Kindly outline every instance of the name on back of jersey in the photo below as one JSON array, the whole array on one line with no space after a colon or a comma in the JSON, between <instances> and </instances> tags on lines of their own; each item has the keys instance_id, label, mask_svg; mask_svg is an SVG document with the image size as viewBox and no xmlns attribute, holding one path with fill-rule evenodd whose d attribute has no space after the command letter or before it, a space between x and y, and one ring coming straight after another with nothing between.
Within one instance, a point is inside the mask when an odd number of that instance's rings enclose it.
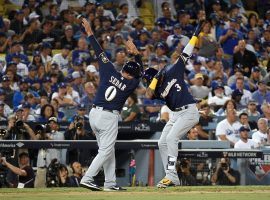
<instances>
[{"instance_id":1,"label":"name on back of jersey","mask_svg":"<svg viewBox=\"0 0 270 200\"><path fill-rule=\"evenodd\" d=\"M112 75L109 81L111 83L121 90L122 91L124 91L126 87L126 84L123 83L113 76Z\"/></svg>"},{"instance_id":2,"label":"name on back of jersey","mask_svg":"<svg viewBox=\"0 0 270 200\"><path fill-rule=\"evenodd\" d=\"M177 92L180 92L182 88L181 87L179 84L176 84L175 83L177 82L177 79L172 79L172 80L168 82L166 87L162 93L161 92L161 97L164 98L169 94L170 90L171 89L173 85L175 84L175 86L177 88Z\"/></svg>"}]
</instances>

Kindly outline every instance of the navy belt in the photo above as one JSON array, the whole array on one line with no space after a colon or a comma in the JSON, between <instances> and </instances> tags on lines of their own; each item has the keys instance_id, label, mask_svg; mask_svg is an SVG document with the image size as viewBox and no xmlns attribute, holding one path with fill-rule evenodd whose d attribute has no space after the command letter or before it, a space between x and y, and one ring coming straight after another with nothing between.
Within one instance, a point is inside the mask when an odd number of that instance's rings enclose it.
<instances>
[{"instance_id":1,"label":"navy belt","mask_svg":"<svg viewBox=\"0 0 270 200\"><path fill-rule=\"evenodd\" d=\"M101 110L113 113L119 113L119 111L115 110L110 110L102 108L104 107L97 106L93 104L92 107L93 108L101 109Z\"/></svg>"},{"instance_id":2,"label":"navy belt","mask_svg":"<svg viewBox=\"0 0 270 200\"><path fill-rule=\"evenodd\" d=\"M174 109L173 111L182 111L188 108L190 106L186 105L185 106L179 107Z\"/></svg>"}]
</instances>

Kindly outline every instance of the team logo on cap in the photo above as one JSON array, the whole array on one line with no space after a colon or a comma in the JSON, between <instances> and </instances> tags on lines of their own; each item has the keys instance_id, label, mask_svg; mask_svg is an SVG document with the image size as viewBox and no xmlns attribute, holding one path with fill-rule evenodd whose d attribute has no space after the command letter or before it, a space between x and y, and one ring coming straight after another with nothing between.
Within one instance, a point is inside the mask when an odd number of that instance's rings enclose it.
<instances>
[{"instance_id":1,"label":"team logo on cap","mask_svg":"<svg viewBox=\"0 0 270 200\"><path fill-rule=\"evenodd\" d=\"M106 56L104 52L102 52L99 57L100 57L103 63L108 63L109 61L109 60Z\"/></svg>"}]
</instances>

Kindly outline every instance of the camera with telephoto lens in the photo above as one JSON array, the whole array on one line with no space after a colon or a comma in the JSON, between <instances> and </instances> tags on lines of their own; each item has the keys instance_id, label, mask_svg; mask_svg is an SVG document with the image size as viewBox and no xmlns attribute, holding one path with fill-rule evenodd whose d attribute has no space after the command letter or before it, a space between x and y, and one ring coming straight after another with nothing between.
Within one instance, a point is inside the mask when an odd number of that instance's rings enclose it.
<instances>
[{"instance_id":1,"label":"camera with telephoto lens","mask_svg":"<svg viewBox=\"0 0 270 200\"><path fill-rule=\"evenodd\" d=\"M223 170L227 170L228 168L228 164L226 163L221 163L221 167Z\"/></svg>"},{"instance_id":2,"label":"camera with telephoto lens","mask_svg":"<svg viewBox=\"0 0 270 200\"><path fill-rule=\"evenodd\" d=\"M84 126L85 125L81 122L79 122L83 120L83 118L79 116L75 116L74 120L75 128L78 129L82 129Z\"/></svg>"},{"instance_id":3,"label":"camera with telephoto lens","mask_svg":"<svg viewBox=\"0 0 270 200\"><path fill-rule=\"evenodd\" d=\"M4 137L6 135L7 131L6 129L0 129L0 139Z\"/></svg>"},{"instance_id":4,"label":"camera with telephoto lens","mask_svg":"<svg viewBox=\"0 0 270 200\"><path fill-rule=\"evenodd\" d=\"M24 124L22 120L17 120L15 123L15 127L18 127L16 128L22 129Z\"/></svg>"},{"instance_id":5,"label":"camera with telephoto lens","mask_svg":"<svg viewBox=\"0 0 270 200\"><path fill-rule=\"evenodd\" d=\"M60 163L56 160L58 159L53 159L47 169L46 177L46 181L47 187L58 187L59 185L58 173L60 165Z\"/></svg>"}]
</instances>

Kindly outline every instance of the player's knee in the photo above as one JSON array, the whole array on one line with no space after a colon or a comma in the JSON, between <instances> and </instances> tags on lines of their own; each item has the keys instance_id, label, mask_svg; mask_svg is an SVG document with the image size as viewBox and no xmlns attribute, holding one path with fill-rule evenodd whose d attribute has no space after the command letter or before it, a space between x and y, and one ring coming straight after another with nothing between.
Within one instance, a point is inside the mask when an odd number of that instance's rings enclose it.
<instances>
[{"instance_id":1,"label":"player's knee","mask_svg":"<svg viewBox=\"0 0 270 200\"><path fill-rule=\"evenodd\" d=\"M105 148L103 149L99 149L99 154L101 154L106 158L110 157L113 153L114 151L114 147L113 149Z\"/></svg>"}]
</instances>

